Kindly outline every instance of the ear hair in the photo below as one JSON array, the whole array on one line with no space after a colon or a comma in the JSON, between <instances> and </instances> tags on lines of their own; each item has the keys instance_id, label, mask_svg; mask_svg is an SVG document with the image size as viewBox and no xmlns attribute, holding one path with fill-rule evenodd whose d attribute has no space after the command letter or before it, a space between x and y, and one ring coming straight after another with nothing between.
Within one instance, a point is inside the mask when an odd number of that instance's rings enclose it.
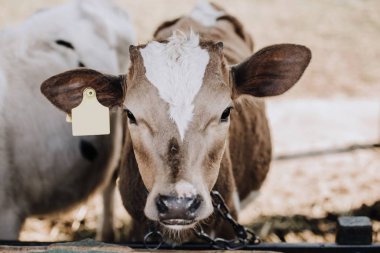
<instances>
[{"instance_id":1,"label":"ear hair","mask_svg":"<svg viewBox=\"0 0 380 253\"><path fill-rule=\"evenodd\" d=\"M132 45L131 46L130 44L129 49L130 54L134 53L137 48L136 46Z\"/></svg>"},{"instance_id":2,"label":"ear hair","mask_svg":"<svg viewBox=\"0 0 380 253\"><path fill-rule=\"evenodd\" d=\"M214 47L216 47L217 51L220 53L224 52L223 51L223 48L224 46L222 41L220 41L216 43L215 42Z\"/></svg>"},{"instance_id":3,"label":"ear hair","mask_svg":"<svg viewBox=\"0 0 380 253\"><path fill-rule=\"evenodd\" d=\"M137 45L139 46L130 45L129 48L130 55L130 59L131 63L132 63L137 63L139 58L141 58L141 55L139 50L143 48L145 48L146 45ZM133 64L129 64L131 65Z\"/></svg>"},{"instance_id":4,"label":"ear hair","mask_svg":"<svg viewBox=\"0 0 380 253\"><path fill-rule=\"evenodd\" d=\"M119 76L105 75L94 70L84 68L68 71L51 77L42 83L41 87L41 91L46 98L59 109L70 114L72 109L81 103L84 89L90 87L95 90L98 101L103 105L110 108L116 106L121 106L124 100L126 91L126 76L122 75Z\"/></svg>"},{"instance_id":5,"label":"ear hair","mask_svg":"<svg viewBox=\"0 0 380 253\"><path fill-rule=\"evenodd\" d=\"M220 41L214 44L220 49L223 49L223 45L224 46L222 41Z\"/></svg>"}]
</instances>

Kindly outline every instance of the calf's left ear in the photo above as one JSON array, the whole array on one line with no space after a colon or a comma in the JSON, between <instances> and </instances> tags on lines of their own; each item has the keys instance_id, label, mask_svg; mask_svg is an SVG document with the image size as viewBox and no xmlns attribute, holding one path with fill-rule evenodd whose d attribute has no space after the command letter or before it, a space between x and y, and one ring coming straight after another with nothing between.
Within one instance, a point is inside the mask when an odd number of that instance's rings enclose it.
<instances>
[{"instance_id":1,"label":"calf's left ear","mask_svg":"<svg viewBox=\"0 0 380 253\"><path fill-rule=\"evenodd\" d=\"M243 62L237 65L232 67L231 71L234 87L235 95L246 94L252 95L258 97L273 96L282 94L289 89L299 80L311 59L311 51L305 46L290 44L280 44L267 47L259 51Z\"/></svg>"},{"instance_id":2,"label":"calf's left ear","mask_svg":"<svg viewBox=\"0 0 380 253\"><path fill-rule=\"evenodd\" d=\"M125 97L126 89L125 76L115 76L103 74L94 70L88 69L77 69L75 70L67 71L49 78L41 84L41 91L48 100L59 109L69 114L70 114L72 109L76 107L81 103L83 96L83 91L87 88L93 88L96 92L97 100L104 106L110 108L116 106L121 106Z\"/></svg>"}]
</instances>

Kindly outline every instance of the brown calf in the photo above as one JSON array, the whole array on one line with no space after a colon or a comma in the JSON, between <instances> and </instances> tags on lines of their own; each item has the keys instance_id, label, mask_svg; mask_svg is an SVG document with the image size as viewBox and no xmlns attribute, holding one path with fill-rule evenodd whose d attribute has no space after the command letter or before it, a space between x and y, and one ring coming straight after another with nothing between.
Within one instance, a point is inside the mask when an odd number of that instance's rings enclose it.
<instances>
[{"instance_id":1,"label":"brown calf","mask_svg":"<svg viewBox=\"0 0 380 253\"><path fill-rule=\"evenodd\" d=\"M310 50L303 46L284 44L267 47L252 55L253 43L238 21L213 5L202 3L188 16L161 25L155 34L155 41L131 48L131 66L127 76L115 77L84 69L75 70L52 77L42 84L42 92L54 105L68 112L77 102L86 86L96 88L101 103L109 107L125 104L125 138L123 147L119 186L124 206L133 218L133 225L130 240L141 241L150 224L157 224L164 234L165 241L178 243L192 239L191 229L200 224L206 224L216 236L231 237L231 231L222 220L212 216L213 209L209 192L214 189L220 192L236 218L240 202L259 189L268 171L271 158L271 143L264 103L259 97L278 95L289 89L298 81L311 59Z\"/></svg>"}]
</instances>

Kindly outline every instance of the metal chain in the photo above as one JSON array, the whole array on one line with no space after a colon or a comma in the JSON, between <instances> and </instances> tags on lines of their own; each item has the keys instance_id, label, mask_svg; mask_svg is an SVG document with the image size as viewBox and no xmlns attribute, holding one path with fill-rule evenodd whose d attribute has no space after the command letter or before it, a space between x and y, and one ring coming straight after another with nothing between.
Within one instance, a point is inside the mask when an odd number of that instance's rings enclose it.
<instances>
[{"instance_id":1,"label":"metal chain","mask_svg":"<svg viewBox=\"0 0 380 253\"><path fill-rule=\"evenodd\" d=\"M199 224L199 227L194 229L194 232L197 237L209 243L213 247L217 249L240 249L244 247L249 244L258 244L261 242L258 236L251 230L243 226L236 221L232 216L229 209L220 193L216 191L211 191L211 196L213 201L213 205L218 214L232 226L236 235L236 239L231 240L227 240L222 238L216 238L214 239L204 232L203 228Z\"/></svg>"},{"instance_id":2,"label":"metal chain","mask_svg":"<svg viewBox=\"0 0 380 253\"><path fill-rule=\"evenodd\" d=\"M149 231L144 237L144 245L146 249L154 250L160 248L164 241L163 236L157 227L157 225L153 223L151 223L149 227Z\"/></svg>"}]
</instances>

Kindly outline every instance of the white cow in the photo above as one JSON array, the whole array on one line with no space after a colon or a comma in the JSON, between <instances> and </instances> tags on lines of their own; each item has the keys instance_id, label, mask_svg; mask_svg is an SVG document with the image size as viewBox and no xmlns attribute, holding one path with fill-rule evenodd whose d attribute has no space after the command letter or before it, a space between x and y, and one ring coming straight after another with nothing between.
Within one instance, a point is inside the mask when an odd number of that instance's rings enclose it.
<instances>
[{"instance_id":1,"label":"white cow","mask_svg":"<svg viewBox=\"0 0 380 253\"><path fill-rule=\"evenodd\" d=\"M40 85L42 81L53 75L69 69L84 66L117 74L126 72L129 59L129 45L134 43L135 37L129 17L124 11L105 0L86 0L72 2L58 7L39 11L18 27L8 28L0 33L0 240L17 240L23 222L28 216L46 214L67 209L84 200L93 192L108 183L117 166L120 145L114 141L120 139L118 128L118 113L112 113L112 136L73 137L71 133L71 124L65 122L65 115L52 107L40 92ZM105 230L104 235L110 232L110 222L104 221Z\"/></svg>"}]
</instances>

